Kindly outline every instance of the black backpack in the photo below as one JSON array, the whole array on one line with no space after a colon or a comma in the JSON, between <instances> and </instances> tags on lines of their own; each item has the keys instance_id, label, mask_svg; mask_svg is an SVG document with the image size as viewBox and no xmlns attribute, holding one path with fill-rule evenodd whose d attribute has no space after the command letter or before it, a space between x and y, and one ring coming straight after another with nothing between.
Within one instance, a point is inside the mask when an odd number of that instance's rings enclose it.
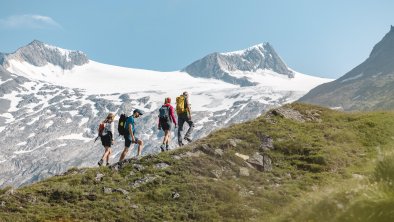
<instances>
[{"instance_id":1,"label":"black backpack","mask_svg":"<svg viewBox=\"0 0 394 222\"><path fill-rule=\"evenodd\" d=\"M165 106L163 105L159 110L159 120L162 121L168 121L170 118L170 108L169 106Z\"/></svg>"},{"instance_id":2,"label":"black backpack","mask_svg":"<svg viewBox=\"0 0 394 222\"><path fill-rule=\"evenodd\" d=\"M124 114L121 114L119 119L118 126L118 133L123 136L124 136L125 132L125 125L127 118L128 117Z\"/></svg>"}]
</instances>

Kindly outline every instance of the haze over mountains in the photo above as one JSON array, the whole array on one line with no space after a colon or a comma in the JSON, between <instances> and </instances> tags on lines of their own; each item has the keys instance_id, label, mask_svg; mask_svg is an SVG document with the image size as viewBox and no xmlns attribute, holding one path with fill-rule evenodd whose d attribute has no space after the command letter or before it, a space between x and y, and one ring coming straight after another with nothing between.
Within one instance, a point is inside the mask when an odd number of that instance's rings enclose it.
<instances>
[{"instance_id":1,"label":"haze over mountains","mask_svg":"<svg viewBox=\"0 0 394 222\"><path fill-rule=\"evenodd\" d=\"M138 108L144 110L147 114L137 121L139 136L146 144L143 154L159 152L158 146L163 135L157 128L157 112L165 97L169 96L173 99L184 91L188 91L191 95L193 118L196 124L194 139L200 138L221 127L255 118L267 109L297 100L312 88L330 80L302 74L288 68L268 43L257 45L245 50L231 53L218 53L206 57L186 67L183 71L161 72L120 67L98 63L89 59L83 52L62 49L36 40L12 53L0 53L0 130L2 134L0 138L0 187L8 185L18 186L30 183L66 171L69 167L94 166L102 154L103 149L99 142L93 143L98 123L103 120L109 112L130 114L133 109ZM116 162L124 145L123 140L116 133L116 140L112 162Z\"/></svg>"},{"instance_id":2,"label":"haze over mountains","mask_svg":"<svg viewBox=\"0 0 394 222\"><path fill-rule=\"evenodd\" d=\"M330 107L334 107L349 111L354 110L369 110L394 109L394 28L392 25L390 30L379 43L376 44L369 56L365 61L350 71L340 78L334 81L320 85L312 90L300 99L301 102L305 102L322 105Z\"/></svg>"}]
</instances>

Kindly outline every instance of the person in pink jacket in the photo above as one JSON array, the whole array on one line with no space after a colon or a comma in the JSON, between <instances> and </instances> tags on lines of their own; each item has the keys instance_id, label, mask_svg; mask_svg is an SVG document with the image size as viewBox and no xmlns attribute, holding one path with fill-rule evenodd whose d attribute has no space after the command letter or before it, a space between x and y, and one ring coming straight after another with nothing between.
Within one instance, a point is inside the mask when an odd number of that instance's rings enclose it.
<instances>
[{"instance_id":1,"label":"person in pink jacket","mask_svg":"<svg viewBox=\"0 0 394 222\"><path fill-rule=\"evenodd\" d=\"M171 104L171 98L167 97L169 98L165 98L164 104L159 110L159 119L158 128L159 130L163 130L165 134L162 145L161 144L160 148L163 153L165 150L169 151L169 146L170 138L171 134L170 131L172 127L172 123L174 123L176 129L177 125L177 124L174 113L174 109L172 105Z\"/></svg>"}]
</instances>

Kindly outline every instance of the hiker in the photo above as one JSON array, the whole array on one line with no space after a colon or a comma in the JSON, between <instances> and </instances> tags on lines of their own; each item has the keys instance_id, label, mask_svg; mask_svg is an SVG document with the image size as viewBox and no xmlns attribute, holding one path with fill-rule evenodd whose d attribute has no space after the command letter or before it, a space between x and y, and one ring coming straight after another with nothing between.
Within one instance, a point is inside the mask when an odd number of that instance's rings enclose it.
<instances>
[{"instance_id":1,"label":"hiker","mask_svg":"<svg viewBox=\"0 0 394 222\"><path fill-rule=\"evenodd\" d=\"M98 163L99 167L100 166L104 163L105 160L108 167L109 163L109 159L112 152L111 145L113 145L114 141L114 120L115 116L113 113L109 113L105 120L100 124L99 129L99 134L101 138L102 145L104 146L105 150L105 151L102 157Z\"/></svg>"},{"instance_id":2,"label":"hiker","mask_svg":"<svg viewBox=\"0 0 394 222\"><path fill-rule=\"evenodd\" d=\"M182 136L183 126L186 121L189 126L189 129L185 135L184 139L190 142L192 141L191 136L194 126L194 124L192 120L191 111L189 100L189 96L187 92L184 92L183 94L176 98L176 104L177 102L176 109L178 117L178 142L179 146L183 146L183 140Z\"/></svg>"},{"instance_id":3,"label":"hiker","mask_svg":"<svg viewBox=\"0 0 394 222\"><path fill-rule=\"evenodd\" d=\"M132 144L138 144L138 151L137 156L140 156L143 145L143 141L137 138L136 135L136 129L135 118L137 118L144 114L141 110L137 109L133 110L133 115L129 116L126 120L125 125L125 130L124 134L125 142L125 147L120 157L119 162L125 159L125 155L126 156L131 145Z\"/></svg>"},{"instance_id":4,"label":"hiker","mask_svg":"<svg viewBox=\"0 0 394 222\"><path fill-rule=\"evenodd\" d=\"M169 145L171 133L170 132L172 127L172 123L174 123L176 129L176 127L177 123L175 118L173 105L172 107L171 102L171 98L167 97L169 98L165 98L164 104L159 110L159 119L158 128L159 130L163 130L165 135L161 146L160 147L161 151L164 152L165 150L169 151Z\"/></svg>"}]
</instances>

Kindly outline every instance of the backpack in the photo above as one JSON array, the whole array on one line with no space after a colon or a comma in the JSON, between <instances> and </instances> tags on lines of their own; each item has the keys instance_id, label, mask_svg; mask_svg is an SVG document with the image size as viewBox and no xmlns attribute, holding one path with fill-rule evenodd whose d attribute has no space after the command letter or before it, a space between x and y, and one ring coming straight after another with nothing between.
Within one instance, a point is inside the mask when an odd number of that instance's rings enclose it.
<instances>
[{"instance_id":1,"label":"backpack","mask_svg":"<svg viewBox=\"0 0 394 222\"><path fill-rule=\"evenodd\" d=\"M125 133L125 123L127 119L127 116L125 114L121 114L119 119L118 126L118 131L119 135L122 135L122 137Z\"/></svg>"},{"instance_id":2,"label":"backpack","mask_svg":"<svg viewBox=\"0 0 394 222\"><path fill-rule=\"evenodd\" d=\"M104 130L105 126L105 124L104 123L100 123L99 125L98 132L98 136L102 137L103 135Z\"/></svg>"},{"instance_id":3,"label":"backpack","mask_svg":"<svg viewBox=\"0 0 394 222\"><path fill-rule=\"evenodd\" d=\"M163 105L159 110L159 120L162 121L168 121L170 118L170 108L169 106L165 106Z\"/></svg>"},{"instance_id":4,"label":"backpack","mask_svg":"<svg viewBox=\"0 0 394 222\"><path fill-rule=\"evenodd\" d=\"M185 105L185 97L182 95L176 98L176 110L177 114L182 114L186 112Z\"/></svg>"}]
</instances>

